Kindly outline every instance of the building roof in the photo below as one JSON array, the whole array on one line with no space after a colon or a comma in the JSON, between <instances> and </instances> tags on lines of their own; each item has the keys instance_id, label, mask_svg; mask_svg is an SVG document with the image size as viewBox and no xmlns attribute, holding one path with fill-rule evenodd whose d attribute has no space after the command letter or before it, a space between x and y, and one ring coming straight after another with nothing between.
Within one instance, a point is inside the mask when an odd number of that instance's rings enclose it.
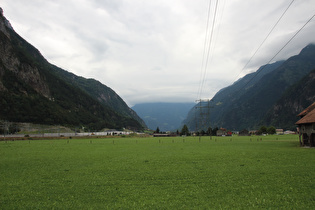
<instances>
[{"instance_id":1,"label":"building roof","mask_svg":"<svg viewBox=\"0 0 315 210\"><path fill-rule=\"evenodd\" d=\"M315 123L315 103L313 103L313 104L300 113L298 116L305 116L303 117L295 123L298 124L304 124Z\"/></svg>"},{"instance_id":2,"label":"building roof","mask_svg":"<svg viewBox=\"0 0 315 210\"><path fill-rule=\"evenodd\" d=\"M315 102L312 104L304 110L303 110L300 114L296 115L302 117L305 116L310 112L315 109Z\"/></svg>"}]
</instances>

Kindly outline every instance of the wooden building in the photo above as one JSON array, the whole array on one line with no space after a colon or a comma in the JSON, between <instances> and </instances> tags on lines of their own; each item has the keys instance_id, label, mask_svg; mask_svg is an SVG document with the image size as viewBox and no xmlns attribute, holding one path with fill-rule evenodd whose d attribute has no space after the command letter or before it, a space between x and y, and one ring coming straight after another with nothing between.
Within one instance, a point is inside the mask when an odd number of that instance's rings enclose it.
<instances>
[{"instance_id":1,"label":"wooden building","mask_svg":"<svg viewBox=\"0 0 315 210\"><path fill-rule=\"evenodd\" d=\"M283 135L284 134L284 130L282 129L276 129L276 134L279 135Z\"/></svg>"},{"instance_id":2,"label":"wooden building","mask_svg":"<svg viewBox=\"0 0 315 210\"><path fill-rule=\"evenodd\" d=\"M227 134L227 129L223 128L221 128L217 130L216 133L217 136L226 136Z\"/></svg>"},{"instance_id":3,"label":"wooden building","mask_svg":"<svg viewBox=\"0 0 315 210\"><path fill-rule=\"evenodd\" d=\"M298 125L299 137L300 145L303 146L309 146L314 147L315 145L315 101L314 103L301 112L298 116L302 118L300 120L296 122L296 125Z\"/></svg>"},{"instance_id":4,"label":"wooden building","mask_svg":"<svg viewBox=\"0 0 315 210\"><path fill-rule=\"evenodd\" d=\"M251 135L248 130L245 129L239 132L239 136L250 136Z\"/></svg>"},{"instance_id":5,"label":"wooden building","mask_svg":"<svg viewBox=\"0 0 315 210\"><path fill-rule=\"evenodd\" d=\"M221 128L217 130L216 133L217 136L232 136L232 132L227 130L228 129L222 128Z\"/></svg>"}]
</instances>

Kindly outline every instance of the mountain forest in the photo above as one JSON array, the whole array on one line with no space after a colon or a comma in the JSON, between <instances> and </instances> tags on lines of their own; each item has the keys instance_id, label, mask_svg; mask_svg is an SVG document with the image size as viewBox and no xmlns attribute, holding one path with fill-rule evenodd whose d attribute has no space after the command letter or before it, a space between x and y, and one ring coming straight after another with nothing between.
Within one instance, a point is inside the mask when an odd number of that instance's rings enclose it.
<instances>
[{"instance_id":1,"label":"mountain forest","mask_svg":"<svg viewBox=\"0 0 315 210\"><path fill-rule=\"evenodd\" d=\"M309 44L297 55L291 57L284 61L280 61L260 67L256 72L248 74L231 85L220 90L215 95L209 102L201 102L191 109L187 117L182 124L187 124L190 130L207 129L206 127L198 127L198 123L203 120L201 116L199 107L209 106L209 117L206 122L207 126L214 127L223 127L232 130L255 130L262 126L273 126L277 128L296 130L295 122L299 119L296 115L315 101L315 44Z\"/></svg>"},{"instance_id":2,"label":"mountain forest","mask_svg":"<svg viewBox=\"0 0 315 210\"><path fill-rule=\"evenodd\" d=\"M74 127L86 130L98 131L105 128L118 129L127 128L133 130L143 130L146 126L142 119L110 88L93 79L88 79L78 76L49 63L36 48L31 45L14 31L8 20L1 13L0 16L0 113L0 119L11 122L26 122L39 124L56 125L62 125L74 128Z\"/></svg>"}]
</instances>

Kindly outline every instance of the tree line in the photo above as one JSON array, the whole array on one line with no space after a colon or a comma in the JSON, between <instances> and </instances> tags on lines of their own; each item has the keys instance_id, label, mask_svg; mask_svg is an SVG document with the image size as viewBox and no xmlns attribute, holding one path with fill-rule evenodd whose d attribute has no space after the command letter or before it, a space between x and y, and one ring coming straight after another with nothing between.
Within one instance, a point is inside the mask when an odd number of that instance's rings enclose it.
<instances>
[{"instance_id":1,"label":"tree line","mask_svg":"<svg viewBox=\"0 0 315 210\"><path fill-rule=\"evenodd\" d=\"M208 128L205 132L205 130L197 131L195 134L198 136L216 136L217 132L220 129L217 127L213 128L209 127ZM268 127L264 126L261 126L255 133L256 135L271 134L276 134L276 128L273 126ZM190 136L191 134L191 132L189 130L187 125L186 124L182 127L181 131L177 130L176 133L178 135L183 135ZM161 133L161 132L158 126L154 133Z\"/></svg>"}]
</instances>

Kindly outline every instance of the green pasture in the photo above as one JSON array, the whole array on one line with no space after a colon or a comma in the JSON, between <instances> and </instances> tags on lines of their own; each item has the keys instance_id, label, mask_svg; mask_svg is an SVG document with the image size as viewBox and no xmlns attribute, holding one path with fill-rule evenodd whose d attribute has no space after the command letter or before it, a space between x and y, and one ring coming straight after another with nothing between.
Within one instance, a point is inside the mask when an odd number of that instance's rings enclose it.
<instances>
[{"instance_id":1,"label":"green pasture","mask_svg":"<svg viewBox=\"0 0 315 210\"><path fill-rule=\"evenodd\" d=\"M0 141L0 209L6 209L253 209L257 208L284 209L315 209L315 150L311 148L300 148L297 135L287 135L275 136L229 137L202 137L199 141L199 137L133 138L77 139L44 140Z\"/></svg>"}]
</instances>

